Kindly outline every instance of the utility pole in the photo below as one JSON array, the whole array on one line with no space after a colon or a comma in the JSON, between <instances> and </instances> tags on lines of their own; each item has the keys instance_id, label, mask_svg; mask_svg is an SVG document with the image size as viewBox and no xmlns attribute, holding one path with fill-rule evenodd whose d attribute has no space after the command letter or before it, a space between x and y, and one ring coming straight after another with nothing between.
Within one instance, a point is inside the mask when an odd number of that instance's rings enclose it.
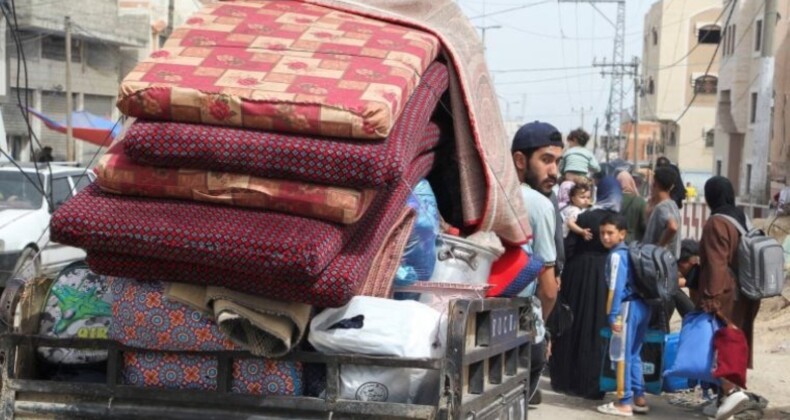
<instances>
[{"instance_id":1,"label":"utility pole","mask_svg":"<svg viewBox=\"0 0 790 420\"><path fill-rule=\"evenodd\" d=\"M592 111L594 107L588 107L590 108L586 109L582 106L578 111L577 109L572 107L572 112L580 112L581 116L581 121L580 128L584 129L585 123L584 125L585 117L585 112Z\"/></svg>"},{"instance_id":2,"label":"utility pole","mask_svg":"<svg viewBox=\"0 0 790 420\"><path fill-rule=\"evenodd\" d=\"M166 38L169 38L171 36L174 29L174 11L175 7L174 4L175 0L168 0L168 20L166 30Z\"/></svg>"},{"instance_id":3,"label":"utility pole","mask_svg":"<svg viewBox=\"0 0 790 420\"><path fill-rule=\"evenodd\" d=\"M557 0L561 3L586 3L590 5L610 23L615 28L612 63L624 63L625 17L625 0ZM620 121L623 108L624 97L623 80L622 75L612 73L609 98L606 113L605 112L606 120L605 129L607 133L607 141L605 142L606 160L608 163L610 143L613 138L617 139L619 146L620 132ZM617 3L617 16L614 22L596 6L600 3Z\"/></svg>"},{"instance_id":4,"label":"utility pole","mask_svg":"<svg viewBox=\"0 0 790 420\"><path fill-rule=\"evenodd\" d=\"M639 75L638 72L639 61L635 57L631 62L599 63L594 62L592 66L604 68L601 73L602 76L611 75L613 80L621 80L626 76L633 77L636 81ZM622 114L622 109L616 110L612 109L607 111L607 124L616 121L619 125L620 115L615 118L613 113ZM610 142L612 138L611 136L607 138L605 149L607 156L606 161L609 162L609 156ZM620 146L620 135L618 134L616 138L617 146L618 157L621 153ZM638 101L638 92L634 91L636 96L635 101ZM607 131L613 132L612 127L607 127ZM610 106L613 104L610 99ZM619 134L619 126L617 131Z\"/></svg>"},{"instance_id":5,"label":"utility pole","mask_svg":"<svg viewBox=\"0 0 790 420\"><path fill-rule=\"evenodd\" d=\"M484 51L484 53L487 49L486 40L486 31L489 30L496 29L500 29L502 25L488 25L486 26L477 26L477 28L481 30L481 40L483 45Z\"/></svg>"},{"instance_id":6,"label":"utility pole","mask_svg":"<svg viewBox=\"0 0 790 420\"><path fill-rule=\"evenodd\" d=\"M598 149L598 132L599 124L599 120L596 116L596 118L594 126L594 138L593 149L595 153Z\"/></svg>"},{"instance_id":7,"label":"utility pole","mask_svg":"<svg viewBox=\"0 0 790 420\"><path fill-rule=\"evenodd\" d=\"M67 127L66 152L66 161L76 161L74 138L73 138L72 115L73 105L71 79L71 67L72 63L71 44L71 23L70 16L65 16L64 20L65 30L65 48L66 60L65 69L66 101L66 123Z\"/></svg>"}]
</instances>

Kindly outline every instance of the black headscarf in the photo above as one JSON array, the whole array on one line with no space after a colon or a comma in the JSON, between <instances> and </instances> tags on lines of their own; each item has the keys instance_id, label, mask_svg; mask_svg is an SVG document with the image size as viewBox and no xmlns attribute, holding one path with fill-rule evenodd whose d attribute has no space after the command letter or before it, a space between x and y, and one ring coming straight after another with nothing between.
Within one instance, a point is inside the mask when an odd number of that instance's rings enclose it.
<instances>
[{"instance_id":1,"label":"black headscarf","mask_svg":"<svg viewBox=\"0 0 790 420\"><path fill-rule=\"evenodd\" d=\"M704 188L706 201L711 210L711 215L718 214L726 215L731 217L738 221L746 231L746 218L744 213L735 206L735 195L733 187L731 183L727 178L720 176L714 176L707 181Z\"/></svg>"}]
</instances>

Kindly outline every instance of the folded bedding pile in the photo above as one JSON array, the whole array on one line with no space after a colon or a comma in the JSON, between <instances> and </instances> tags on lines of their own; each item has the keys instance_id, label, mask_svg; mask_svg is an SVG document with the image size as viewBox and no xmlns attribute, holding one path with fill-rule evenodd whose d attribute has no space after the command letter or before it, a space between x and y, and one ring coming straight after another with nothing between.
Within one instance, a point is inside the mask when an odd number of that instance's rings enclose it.
<instances>
[{"instance_id":1,"label":"folded bedding pile","mask_svg":"<svg viewBox=\"0 0 790 420\"><path fill-rule=\"evenodd\" d=\"M61 206L51 218L52 240L85 249L91 270L113 278L113 339L140 350L124 354L123 378L129 384L154 387L215 389L218 362L200 351L245 351L233 361L232 391L268 395L300 395L301 365L275 360L298 346L314 307L340 307L358 294L387 297L414 223L415 211L406 204L413 187L433 169L435 150L449 130L442 128L444 110L439 102L449 86L448 68L437 59L440 45L436 36L412 28L300 2L235 1L209 4L175 31L163 47L139 64L122 82L117 106L131 120L95 169L98 180Z\"/></svg>"}]
</instances>

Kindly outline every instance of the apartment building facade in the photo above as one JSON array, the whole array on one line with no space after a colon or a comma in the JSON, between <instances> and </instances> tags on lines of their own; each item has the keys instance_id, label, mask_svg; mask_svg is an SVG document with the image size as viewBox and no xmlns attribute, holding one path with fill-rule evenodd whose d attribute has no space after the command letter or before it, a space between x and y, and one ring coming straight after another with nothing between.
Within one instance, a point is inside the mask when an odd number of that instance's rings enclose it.
<instances>
[{"instance_id":1,"label":"apartment building facade","mask_svg":"<svg viewBox=\"0 0 790 420\"><path fill-rule=\"evenodd\" d=\"M723 32L721 24L723 12L721 0L696 0L692 2L661 0L653 5L644 20L643 54L641 71L642 89L640 104L640 120L659 124L659 133L657 141L652 148L653 152L659 151L678 165L686 178L697 184L710 176L714 154L713 139L715 123L719 55L716 50Z\"/></svg>"},{"instance_id":2,"label":"apartment building facade","mask_svg":"<svg viewBox=\"0 0 790 420\"><path fill-rule=\"evenodd\" d=\"M777 0L724 0L725 12L732 17L723 32L715 143L714 173L726 176L732 181L741 200L756 203L767 203L772 190L771 178L784 179L787 173L778 173L787 160L781 161L783 146L785 158L787 154L784 128L785 98L788 94L787 73L787 52L780 49L787 46L788 17L790 19L790 2ZM779 53L782 60L777 60Z\"/></svg>"}]
</instances>

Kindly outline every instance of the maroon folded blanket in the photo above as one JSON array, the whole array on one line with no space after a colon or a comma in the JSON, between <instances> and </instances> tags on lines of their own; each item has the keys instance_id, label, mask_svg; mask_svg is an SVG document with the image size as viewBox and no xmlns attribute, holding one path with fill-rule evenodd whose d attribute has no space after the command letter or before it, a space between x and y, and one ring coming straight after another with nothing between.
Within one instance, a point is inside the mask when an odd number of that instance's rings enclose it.
<instances>
[{"instance_id":1,"label":"maroon folded blanket","mask_svg":"<svg viewBox=\"0 0 790 420\"><path fill-rule=\"evenodd\" d=\"M123 141L125 154L137 162L157 166L199 169L250 174L263 177L297 180L349 187L371 188L380 187L400 178L415 157L434 147L436 143L414 142L428 122L448 84L448 72L445 64L433 63L426 71L389 136L382 141L366 142L301 136L293 134L281 134L243 129L181 123L137 121L127 130Z\"/></svg>"},{"instance_id":2,"label":"maroon folded blanket","mask_svg":"<svg viewBox=\"0 0 790 420\"><path fill-rule=\"evenodd\" d=\"M255 275L261 273L277 277L288 277L296 281L309 279L321 273L362 226L359 222L352 225L342 225L320 220L279 213L239 207L218 206L208 203L108 194L93 184L66 203L53 215L51 223L52 235L59 242L91 250L162 259L180 263L209 265L224 268L233 267L235 271ZM423 143L437 142L440 135L439 128L431 123L422 133ZM382 190L371 206L388 200L389 191Z\"/></svg>"},{"instance_id":3,"label":"maroon folded blanket","mask_svg":"<svg viewBox=\"0 0 790 420\"><path fill-rule=\"evenodd\" d=\"M107 275L132 277L141 280L157 280L217 285L244 292L266 296L277 300L300 302L326 307L342 306L353 297L370 270L373 259L384 245L385 240L392 227L403 214L404 206L412 185L429 172L434 160L433 154L429 153L419 158L407 171L403 182L397 183L384 201L378 199L360 222L364 227L358 230L345 247L320 275L306 281L298 281L293 278L273 276L267 272L248 273L243 271L241 266L221 266L202 263L185 264L159 258L142 258L126 253L121 249L110 250L103 248L88 249L87 262L95 272Z\"/></svg>"}]
</instances>

